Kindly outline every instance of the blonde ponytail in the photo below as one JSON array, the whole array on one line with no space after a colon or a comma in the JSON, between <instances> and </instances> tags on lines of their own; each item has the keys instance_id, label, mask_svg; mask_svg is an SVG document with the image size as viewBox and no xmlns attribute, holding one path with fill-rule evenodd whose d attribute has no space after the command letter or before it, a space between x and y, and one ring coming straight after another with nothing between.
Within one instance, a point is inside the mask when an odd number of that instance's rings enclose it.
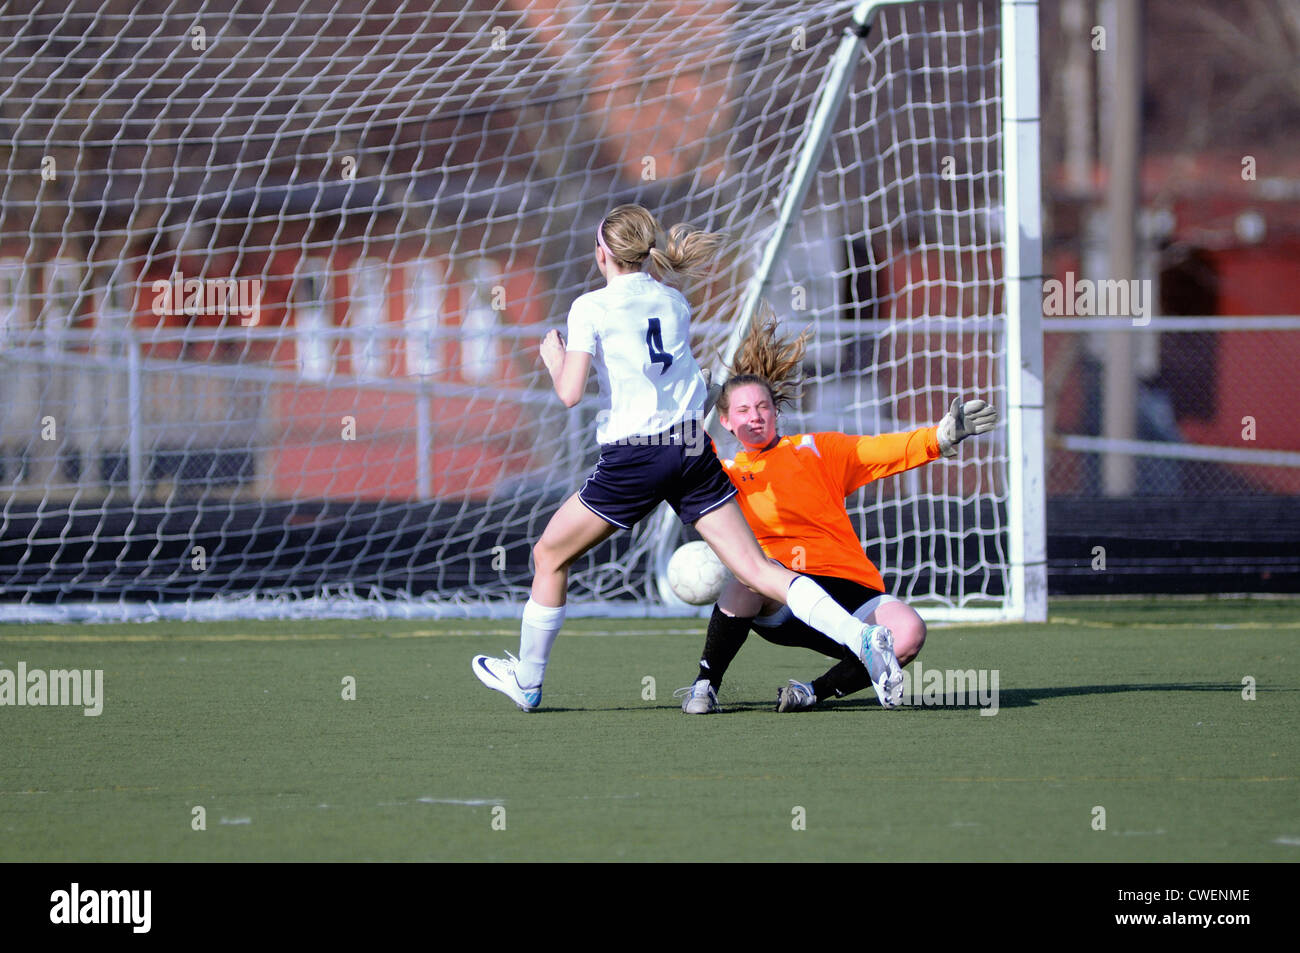
<instances>
[{"instance_id":1,"label":"blonde ponytail","mask_svg":"<svg viewBox=\"0 0 1300 953\"><path fill-rule=\"evenodd\" d=\"M611 211L601 223L599 236L609 254L621 268L638 269L648 264L649 272L658 280L676 284L685 278L697 278L707 273L717 261L726 243L725 235L704 231L686 224L675 225L665 233L653 215L640 205L622 205Z\"/></svg>"}]
</instances>

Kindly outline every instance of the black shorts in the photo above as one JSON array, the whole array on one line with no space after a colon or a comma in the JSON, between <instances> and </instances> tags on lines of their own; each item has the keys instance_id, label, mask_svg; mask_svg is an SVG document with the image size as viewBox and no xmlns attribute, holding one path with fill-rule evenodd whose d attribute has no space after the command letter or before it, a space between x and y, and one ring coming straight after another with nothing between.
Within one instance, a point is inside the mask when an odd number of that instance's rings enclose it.
<instances>
[{"instance_id":1,"label":"black shorts","mask_svg":"<svg viewBox=\"0 0 1300 953\"><path fill-rule=\"evenodd\" d=\"M578 493L580 501L594 513L616 527L627 529L650 513L663 501L668 501L684 524L690 524L730 500L737 492L717 458L712 442L697 421L688 421L657 435L602 445L597 466Z\"/></svg>"}]
</instances>

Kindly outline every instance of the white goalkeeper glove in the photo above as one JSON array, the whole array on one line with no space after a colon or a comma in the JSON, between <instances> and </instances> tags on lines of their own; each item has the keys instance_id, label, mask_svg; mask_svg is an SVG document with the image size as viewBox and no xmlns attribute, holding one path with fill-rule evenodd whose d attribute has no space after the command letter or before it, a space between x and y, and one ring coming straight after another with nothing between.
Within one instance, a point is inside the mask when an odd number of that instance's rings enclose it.
<instances>
[{"instance_id":1,"label":"white goalkeeper glove","mask_svg":"<svg viewBox=\"0 0 1300 953\"><path fill-rule=\"evenodd\" d=\"M960 398L954 398L948 412L939 423L937 430L937 439L942 456L949 458L957 456L958 452L956 445L969 436L986 433L993 429L997 421L997 411L984 401L976 399L963 403Z\"/></svg>"}]
</instances>

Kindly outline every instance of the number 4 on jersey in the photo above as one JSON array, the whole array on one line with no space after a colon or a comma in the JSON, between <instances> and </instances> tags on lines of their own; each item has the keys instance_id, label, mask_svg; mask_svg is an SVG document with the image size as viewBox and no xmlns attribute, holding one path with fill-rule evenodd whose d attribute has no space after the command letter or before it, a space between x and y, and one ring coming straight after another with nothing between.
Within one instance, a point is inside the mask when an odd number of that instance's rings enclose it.
<instances>
[{"instance_id":1,"label":"number 4 on jersey","mask_svg":"<svg viewBox=\"0 0 1300 953\"><path fill-rule=\"evenodd\" d=\"M646 339L651 362L663 365L661 373L666 372L671 366L673 357L663 349L663 345L660 318L650 318Z\"/></svg>"}]
</instances>

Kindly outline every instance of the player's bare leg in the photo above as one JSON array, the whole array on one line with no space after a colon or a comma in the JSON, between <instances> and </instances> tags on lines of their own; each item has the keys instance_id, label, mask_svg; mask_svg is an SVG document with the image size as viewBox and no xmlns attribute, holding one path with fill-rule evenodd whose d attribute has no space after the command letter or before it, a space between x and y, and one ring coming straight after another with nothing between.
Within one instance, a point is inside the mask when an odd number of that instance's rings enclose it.
<instances>
[{"instance_id":1,"label":"player's bare leg","mask_svg":"<svg viewBox=\"0 0 1300 953\"><path fill-rule=\"evenodd\" d=\"M807 683L790 680L790 687L778 691L778 711L788 711L811 707L820 700L848 695L867 687L871 682L857 658L845 658L819 677ZM867 622L882 625L894 632L896 656L901 668L917 657L925 641L927 626L914 609L900 601L887 599L865 616ZM799 640L796 644L825 653L827 648ZM770 641L787 644L773 638L767 631L759 629L760 633Z\"/></svg>"},{"instance_id":2,"label":"player's bare leg","mask_svg":"<svg viewBox=\"0 0 1300 953\"><path fill-rule=\"evenodd\" d=\"M927 631L925 623L912 607L901 601L885 601L866 617L866 621L890 628L894 636L895 654L901 666L905 666L917 656L925 642Z\"/></svg>"},{"instance_id":3,"label":"player's bare leg","mask_svg":"<svg viewBox=\"0 0 1300 953\"><path fill-rule=\"evenodd\" d=\"M848 648L862 661L872 676L872 684L883 707L895 707L901 702L903 682L901 669L893 652L892 634L884 627L865 624L845 611L811 578L799 575L766 558L745 519L739 505L733 500L697 520L694 526L738 581L761 595L788 605L797 618Z\"/></svg>"},{"instance_id":4,"label":"player's bare leg","mask_svg":"<svg viewBox=\"0 0 1300 953\"><path fill-rule=\"evenodd\" d=\"M554 514L533 549L534 577L531 588L532 599L543 606L556 607L565 605L567 598L568 571L573 562L589 550L614 534L618 529L588 509L575 492Z\"/></svg>"},{"instance_id":5,"label":"player's bare leg","mask_svg":"<svg viewBox=\"0 0 1300 953\"><path fill-rule=\"evenodd\" d=\"M741 584L754 592L785 605L790 584L797 578L797 574L768 559L757 542L737 503L733 500L697 519L694 527Z\"/></svg>"},{"instance_id":6,"label":"player's bare leg","mask_svg":"<svg viewBox=\"0 0 1300 953\"><path fill-rule=\"evenodd\" d=\"M728 617L750 618L776 611L782 603L768 599L733 578L727 583L717 601L718 608Z\"/></svg>"},{"instance_id":7,"label":"player's bare leg","mask_svg":"<svg viewBox=\"0 0 1300 953\"><path fill-rule=\"evenodd\" d=\"M550 654L564 620L569 566L580 556L615 532L617 528L590 511L575 494L566 501L552 517L533 551L535 570L530 599L523 610L519 657L496 658L480 655L472 659L472 670L485 685L508 696L523 710L532 710L541 703L541 688Z\"/></svg>"}]
</instances>

